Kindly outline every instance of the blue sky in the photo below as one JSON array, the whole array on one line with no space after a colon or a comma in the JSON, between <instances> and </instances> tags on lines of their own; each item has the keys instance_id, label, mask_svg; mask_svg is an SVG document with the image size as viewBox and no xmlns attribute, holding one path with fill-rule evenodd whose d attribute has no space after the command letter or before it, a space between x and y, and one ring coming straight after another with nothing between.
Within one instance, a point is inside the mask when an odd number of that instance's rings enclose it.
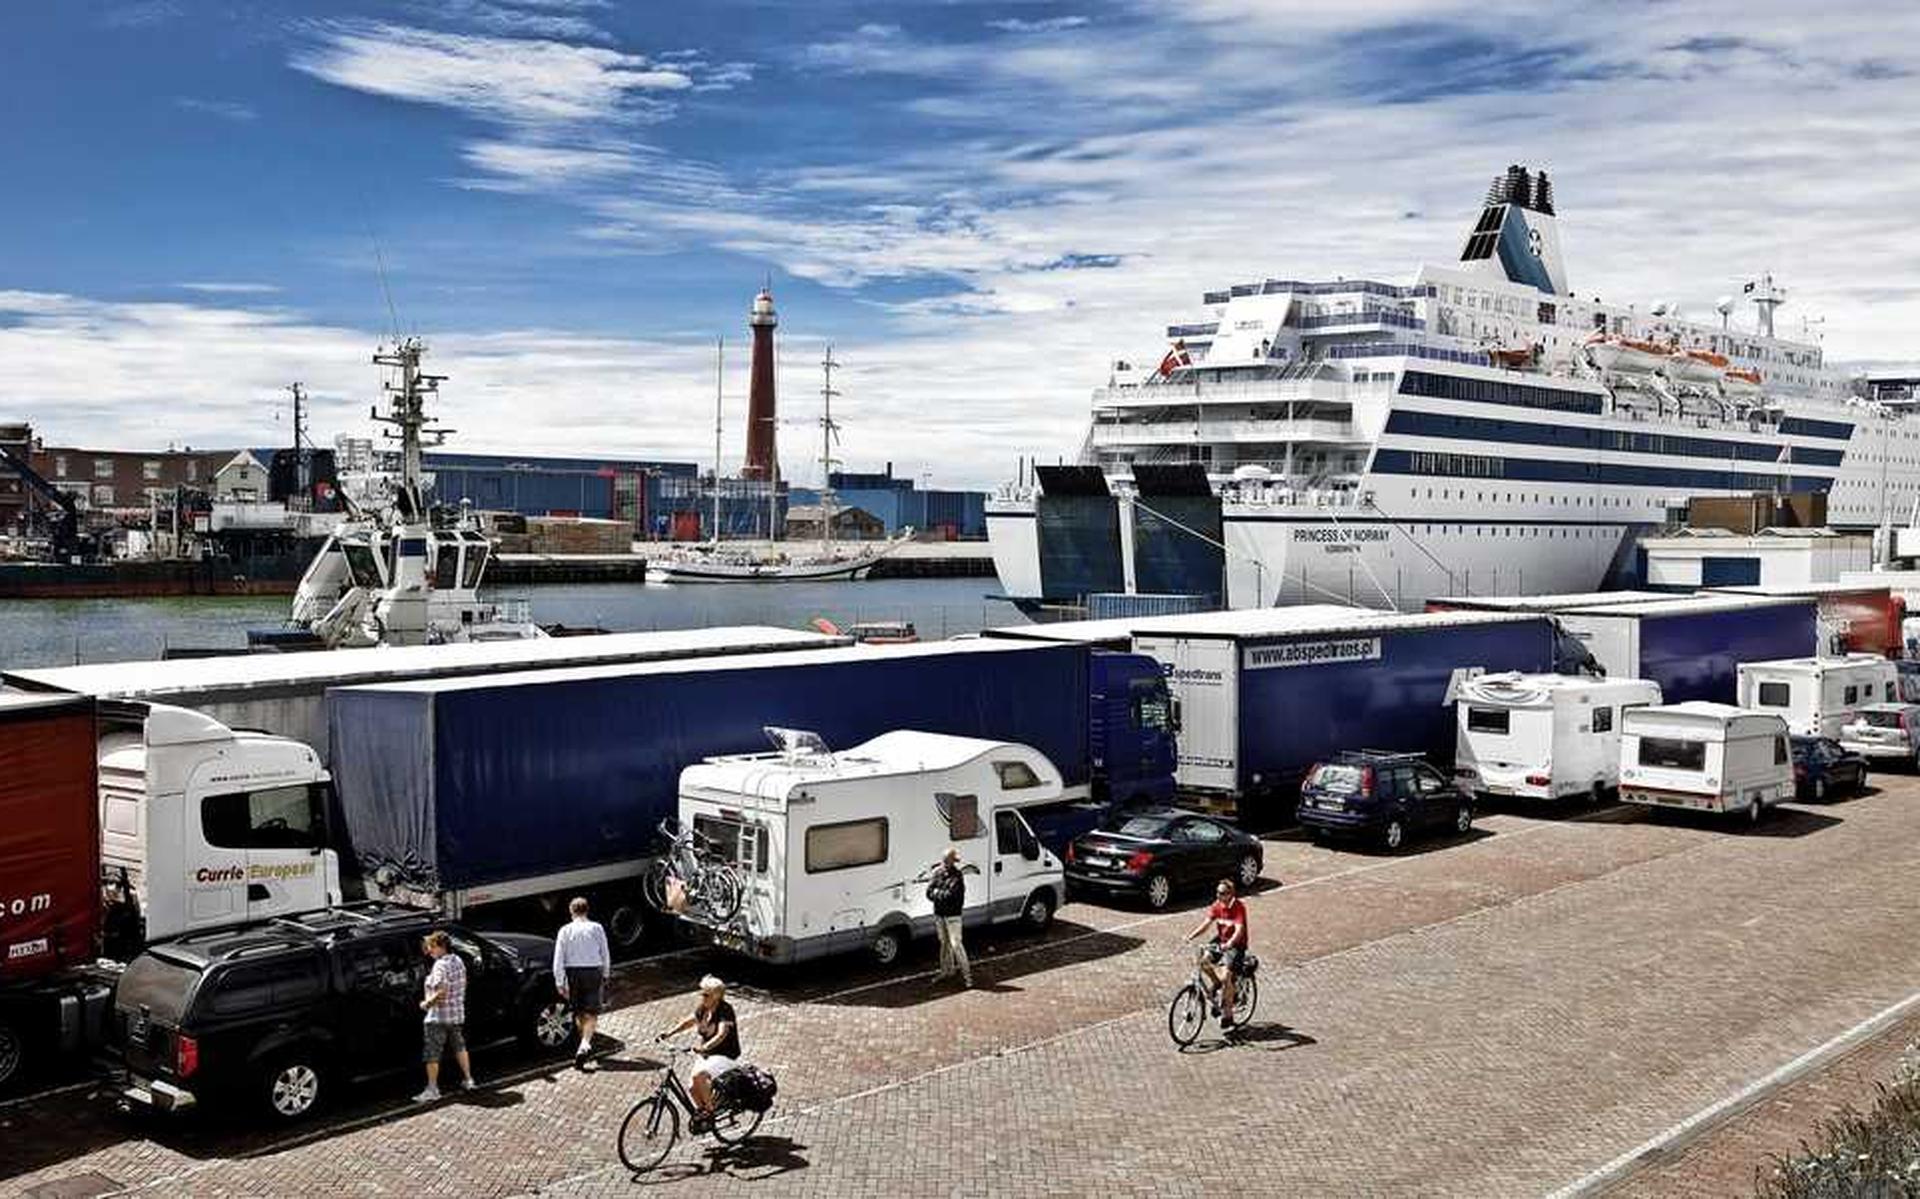
<instances>
[{"instance_id":1,"label":"blue sky","mask_svg":"<svg viewBox=\"0 0 1920 1199\"><path fill-rule=\"evenodd\" d=\"M848 459L980 486L1011 475L1016 454L1073 455L1108 360L1157 354L1162 324L1194 314L1201 290L1261 275L1408 277L1421 261L1451 259L1488 178L1514 160L1552 171L1576 290L1705 307L1742 278L1771 267L1793 291L1784 327L1812 315L1836 359L1920 358L1920 249L1910 233L1920 175L1920 14L1911 6L1717 0L1544 6L1500 0L1189 0L1184 4L651 2L474 0L360 5L67 2L8 6L0 49L0 163L0 417L31 419L49 440L95 444L258 444L274 435L273 397L298 378L319 397L318 432L360 432L377 380L366 358L392 324L374 261L383 257L400 329L428 337L461 449L708 456L715 335L741 343L751 292L771 276L782 317L784 409L805 420L824 341L843 359ZM728 363L729 457L738 455L745 354ZM790 463L812 440L798 426L788 434Z\"/></svg>"}]
</instances>

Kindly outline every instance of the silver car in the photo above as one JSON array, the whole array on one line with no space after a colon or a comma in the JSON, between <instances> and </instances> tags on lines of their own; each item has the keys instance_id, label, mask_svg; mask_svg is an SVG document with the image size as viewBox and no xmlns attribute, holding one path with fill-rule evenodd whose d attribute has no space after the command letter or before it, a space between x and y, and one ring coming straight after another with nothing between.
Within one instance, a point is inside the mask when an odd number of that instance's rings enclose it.
<instances>
[{"instance_id":1,"label":"silver car","mask_svg":"<svg viewBox=\"0 0 1920 1199\"><path fill-rule=\"evenodd\" d=\"M1896 759L1920 765L1920 705L1897 703L1875 703L1862 707L1857 717L1842 728L1839 739L1843 748L1875 760L1885 761Z\"/></svg>"}]
</instances>

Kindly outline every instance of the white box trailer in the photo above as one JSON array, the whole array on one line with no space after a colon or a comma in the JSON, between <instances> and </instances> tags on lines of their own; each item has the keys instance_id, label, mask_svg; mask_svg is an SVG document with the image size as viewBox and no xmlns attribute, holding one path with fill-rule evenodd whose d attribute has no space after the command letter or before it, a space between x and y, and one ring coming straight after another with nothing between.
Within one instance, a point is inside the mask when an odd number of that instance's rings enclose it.
<instances>
[{"instance_id":1,"label":"white box trailer","mask_svg":"<svg viewBox=\"0 0 1920 1199\"><path fill-rule=\"evenodd\" d=\"M1739 707L1773 712L1783 717L1794 735L1838 737L1842 728L1856 719L1865 705L1899 700L1898 670L1890 660L1875 654L1859 653L1836 656L1808 657L1741 663L1737 670L1737 699Z\"/></svg>"},{"instance_id":2,"label":"white box trailer","mask_svg":"<svg viewBox=\"0 0 1920 1199\"><path fill-rule=\"evenodd\" d=\"M867 947L882 963L895 961L912 938L936 931L922 876L951 846L959 848L967 874L964 919L969 926L1015 921L1044 929L1065 898L1062 863L1042 847L1019 808L1061 799L1062 775L1040 751L1017 743L896 730L838 754L814 748L710 758L680 773L679 818L742 873L744 897L739 913L722 926L694 923L712 943L763 960L786 963Z\"/></svg>"},{"instance_id":3,"label":"white box trailer","mask_svg":"<svg viewBox=\"0 0 1920 1199\"><path fill-rule=\"evenodd\" d=\"M1628 678L1595 678L1548 674L1501 673L1481 676L1464 683L1457 706L1456 778L1479 795L1553 800L1575 798L1603 799L1618 785L1621 720L1627 710L1661 704L1660 687L1652 681Z\"/></svg>"},{"instance_id":4,"label":"white box trailer","mask_svg":"<svg viewBox=\"0 0 1920 1199\"><path fill-rule=\"evenodd\" d=\"M1675 705L1630 710L1622 720L1620 794L1624 802L1716 812L1744 812L1752 823L1758 821L1767 808L1793 798L1795 783L1786 722L1781 716L1703 701L1692 701Z\"/></svg>"}]
</instances>

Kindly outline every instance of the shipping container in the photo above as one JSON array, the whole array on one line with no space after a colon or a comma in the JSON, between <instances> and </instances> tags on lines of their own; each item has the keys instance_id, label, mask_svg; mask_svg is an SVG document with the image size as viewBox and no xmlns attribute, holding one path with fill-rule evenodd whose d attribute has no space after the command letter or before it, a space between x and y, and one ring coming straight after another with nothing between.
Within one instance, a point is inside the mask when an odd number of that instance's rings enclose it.
<instances>
[{"instance_id":1,"label":"shipping container","mask_svg":"<svg viewBox=\"0 0 1920 1199\"><path fill-rule=\"evenodd\" d=\"M1582 643L1608 676L1640 678L1658 682L1668 705L1701 700L1728 704L1736 698L1736 672L1740 663L1812 656L1818 648L1816 604L1809 598L1705 595L1559 612L1556 618L1569 635Z\"/></svg>"},{"instance_id":2,"label":"shipping container","mask_svg":"<svg viewBox=\"0 0 1920 1199\"><path fill-rule=\"evenodd\" d=\"M1180 706L1181 732L1176 780L1183 793L1235 806L1241 820L1259 828L1287 820L1300 780L1311 766L1341 751L1361 748L1422 752L1438 767L1451 768L1455 745L1453 702L1463 681L1482 672L1546 672L1555 662L1555 631L1550 619L1537 615L1471 612L1406 614L1278 609L1208 613L1139 623L1132 647L1162 662Z\"/></svg>"}]
</instances>

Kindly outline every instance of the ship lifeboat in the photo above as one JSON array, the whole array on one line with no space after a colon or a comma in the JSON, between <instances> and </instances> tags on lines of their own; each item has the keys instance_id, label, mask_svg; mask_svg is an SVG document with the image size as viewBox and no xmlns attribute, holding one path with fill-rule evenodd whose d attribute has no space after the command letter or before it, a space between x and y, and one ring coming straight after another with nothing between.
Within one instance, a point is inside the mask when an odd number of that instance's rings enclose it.
<instances>
[{"instance_id":1,"label":"ship lifeboat","mask_svg":"<svg viewBox=\"0 0 1920 1199\"><path fill-rule=\"evenodd\" d=\"M1728 396L1744 398L1758 395L1761 390L1761 377L1758 371L1730 369L1725 371L1721 378L1722 391Z\"/></svg>"},{"instance_id":2,"label":"ship lifeboat","mask_svg":"<svg viewBox=\"0 0 1920 1199\"><path fill-rule=\"evenodd\" d=\"M1532 365L1536 351L1531 347L1516 348L1489 348L1487 352L1491 365L1495 367L1509 369L1522 369Z\"/></svg>"},{"instance_id":3,"label":"ship lifeboat","mask_svg":"<svg viewBox=\"0 0 1920 1199\"><path fill-rule=\"evenodd\" d=\"M1705 350L1691 349L1673 351L1665 356L1666 360L1662 370L1667 376L1677 382L1706 384L1717 382L1726 371L1729 361L1725 356Z\"/></svg>"},{"instance_id":4,"label":"ship lifeboat","mask_svg":"<svg viewBox=\"0 0 1920 1199\"><path fill-rule=\"evenodd\" d=\"M1603 371L1624 374L1650 374L1660 371L1673 356L1667 347L1654 343L1612 335L1598 335L1587 342L1587 352L1594 365Z\"/></svg>"}]
</instances>

